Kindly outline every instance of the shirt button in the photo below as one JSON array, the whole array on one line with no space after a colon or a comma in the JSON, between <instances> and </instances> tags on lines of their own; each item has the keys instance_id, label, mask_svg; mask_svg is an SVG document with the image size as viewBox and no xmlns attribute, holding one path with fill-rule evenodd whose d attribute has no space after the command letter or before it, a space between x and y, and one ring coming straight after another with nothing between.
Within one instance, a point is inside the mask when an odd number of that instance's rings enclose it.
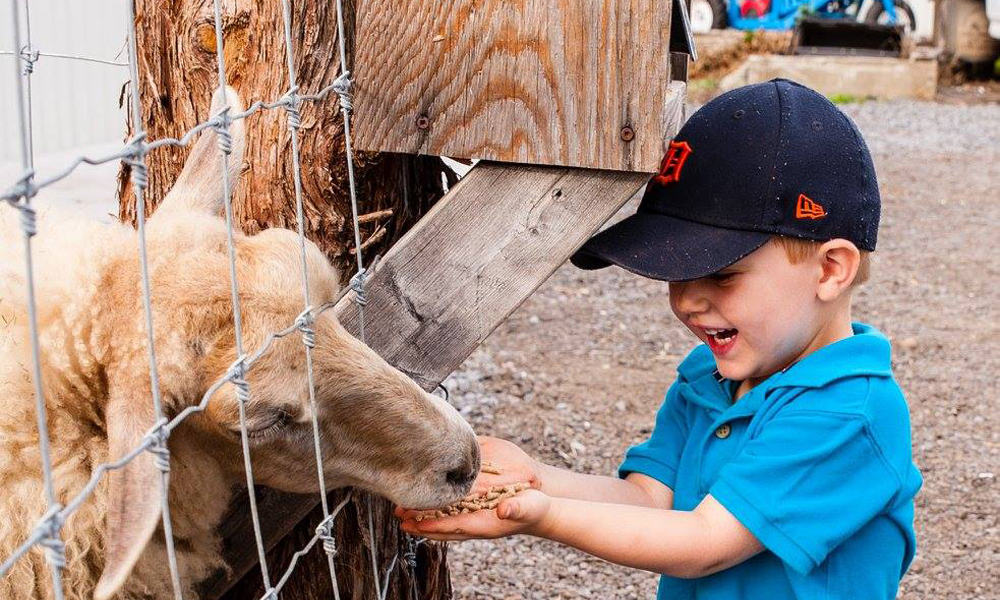
<instances>
[{"instance_id":1,"label":"shirt button","mask_svg":"<svg viewBox=\"0 0 1000 600\"><path fill-rule=\"evenodd\" d=\"M731 426L728 424L723 424L715 430L715 436L720 439L726 439L730 435L731 431Z\"/></svg>"}]
</instances>

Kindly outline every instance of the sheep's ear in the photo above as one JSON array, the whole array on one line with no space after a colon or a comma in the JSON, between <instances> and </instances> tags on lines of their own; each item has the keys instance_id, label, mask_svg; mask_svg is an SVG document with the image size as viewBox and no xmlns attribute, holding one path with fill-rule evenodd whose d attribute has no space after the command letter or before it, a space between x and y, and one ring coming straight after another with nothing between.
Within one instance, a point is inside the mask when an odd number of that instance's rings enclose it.
<instances>
[{"instance_id":1,"label":"sheep's ear","mask_svg":"<svg viewBox=\"0 0 1000 600\"><path fill-rule=\"evenodd\" d=\"M157 527L161 516L161 478L149 452L143 452L121 469L109 472L108 499L108 510L106 518L106 552L104 569L94 592L94 600L106 600L113 596L126 580ZM105 413L109 447L109 460L117 460L141 444L146 431L152 426L154 419L147 385L140 384L130 389L113 390Z\"/></svg>"},{"instance_id":2,"label":"sheep's ear","mask_svg":"<svg viewBox=\"0 0 1000 600\"><path fill-rule=\"evenodd\" d=\"M154 216L176 210L196 210L221 215L224 209L224 195L221 166L221 157L216 134L210 127L202 132L193 147L175 184L167 194ZM231 122L228 130L232 139L232 150L227 159L227 166L231 190L235 186L242 169L245 135L244 119L238 119ZM214 94L209 116L214 117L228 104L230 117L243 110L242 100L232 87L219 88Z\"/></svg>"}]
</instances>

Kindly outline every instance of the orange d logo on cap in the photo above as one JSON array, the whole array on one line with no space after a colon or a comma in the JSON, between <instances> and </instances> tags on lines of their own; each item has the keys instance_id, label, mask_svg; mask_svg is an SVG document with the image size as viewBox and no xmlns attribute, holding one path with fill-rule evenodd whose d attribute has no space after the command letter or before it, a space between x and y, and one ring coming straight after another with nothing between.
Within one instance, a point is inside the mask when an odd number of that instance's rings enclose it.
<instances>
[{"instance_id":1,"label":"orange d logo on cap","mask_svg":"<svg viewBox=\"0 0 1000 600\"><path fill-rule=\"evenodd\" d=\"M661 185L665 185L679 180L686 159L692 150L687 142L682 142L670 141L667 151L662 160L660 170L658 174L654 176L653 180Z\"/></svg>"}]
</instances>

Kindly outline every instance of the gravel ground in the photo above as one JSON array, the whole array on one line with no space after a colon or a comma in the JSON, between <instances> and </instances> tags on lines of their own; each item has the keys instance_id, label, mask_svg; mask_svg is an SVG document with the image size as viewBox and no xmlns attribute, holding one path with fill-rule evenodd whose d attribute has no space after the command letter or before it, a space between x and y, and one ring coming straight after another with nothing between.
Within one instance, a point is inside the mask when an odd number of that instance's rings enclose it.
<instances>
[{"instance_id":1,"label":"gravel ground","mask_svg":"<svg viewBox=\"0 0 1000 600\"><path fill-rule=\"evenodd\" d=\"M1000 503L1000 406L994 373L998 370L998 280L1000 261L993 246L1000 209L1000 105L964 105L896 101L844 106L866 137L876 161L883 199L882 229L872 279L856 297L856 318L875 324L894 340L894 370L911 406L914 456L926 482L916 501L918 555L901 585L900 598L1000 598L1000 537L997 514ZM666 284L635 277L615 268L585 273L566 264L502 325L447 383L456 402L480 433L511 439L545 462L592 473L612 474L626 448L648 436L655 413L681 359L693 345L693 339L670 315ZM656 575L617 567L547 541L521 537L495 541L474 541L451 545L449 552L457 598L527 599L532 598L651 598L655 593ZM634 200L619 217L634 210Z\"/></svg>"}]
</instances>

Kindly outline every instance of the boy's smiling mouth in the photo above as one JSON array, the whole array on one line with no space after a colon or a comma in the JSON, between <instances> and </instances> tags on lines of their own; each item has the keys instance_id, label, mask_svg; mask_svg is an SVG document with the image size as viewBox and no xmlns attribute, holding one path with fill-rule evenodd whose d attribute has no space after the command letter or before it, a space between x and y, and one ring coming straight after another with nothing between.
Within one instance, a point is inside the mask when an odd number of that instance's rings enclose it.
<instances>
[{"instance_id":1,"label":"boy's smiling mouth","mask_svg":"<svg viewBox=\"0 0 1000 600\"><path fill-rule=\"evenodd\" d=\"M707 343L714 354L721 355L725 354L731 350L735 343L738 336L738 330L734 328L722 329L703 328L707 338Z\"/></svg>"}]
</instances>

